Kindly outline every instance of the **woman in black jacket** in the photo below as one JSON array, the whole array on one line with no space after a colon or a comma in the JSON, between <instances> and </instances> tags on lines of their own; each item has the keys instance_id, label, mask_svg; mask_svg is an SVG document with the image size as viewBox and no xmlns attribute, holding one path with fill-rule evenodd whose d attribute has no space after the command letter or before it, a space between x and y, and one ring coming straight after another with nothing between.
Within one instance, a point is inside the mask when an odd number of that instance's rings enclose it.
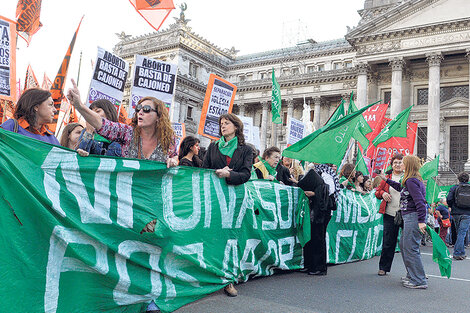
<instances>
[{"instance_id":1,"label":"woman in black jacket","mask_svg":"<svg viewBox=\"0 0 470 313\"><path fill-rule=\"evenodd\" d=\"M186 136L182 141L180 146L179 155L178 157L180 166L201 167L202 163L198 156L200 148L199 146L200 140L192 136Z\"/></svg>"},{"instance_id":2,"label":"woman in black jacket","mask_svg":"<svg viewBox=\"0 0 470 313\"><path fill-rule=\"evenodd\" d=\"M230 113L219 116L219 133L221 137L218 141L211 143L208 148L203 163L203 168L216 169L216 175L220 178L225 178L227 183L231 185L239 185L248 181L250 177L253 157L253 151L245 142L243 131L243 122L235 115Z\"/></svg>"},{"instance_id":3,"label":"woman in black jacket","mask_svg":"<svg viewBox=\"0 0 470 313\"><path fill-rule=\"evenodd\" d=\"M203 162L203 168L216 169L216 175L220 178L225 178L227 184L238 185L245 183L249 180L251 172L253 157L253 152L252 148L245 144L243 132L243 122L235 115L230 113L219 116L219 131L220 139L210 144ZM231 283L224 288L224 292L229 296L233 297L237 296L237 291Z\"/></svg>"}]
</instances>

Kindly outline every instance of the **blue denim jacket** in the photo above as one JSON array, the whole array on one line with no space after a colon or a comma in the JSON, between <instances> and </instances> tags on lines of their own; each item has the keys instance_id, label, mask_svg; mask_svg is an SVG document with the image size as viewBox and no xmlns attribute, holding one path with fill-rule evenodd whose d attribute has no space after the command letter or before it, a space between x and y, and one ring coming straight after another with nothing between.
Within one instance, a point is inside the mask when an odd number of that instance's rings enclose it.
<instances>
[{"instance_id":1,"label":"blue denim jacket","mask_svg":"<svg viewBox=\"0 0 470 313\"><path fill-rule=\"evenodd\" d=\"M107 143L91 139L84 139L85 129L83 129L81 134L79 138L79 144L78 148L88 152L91 154L100 155L112 156L116 156L120 157L122 156L121 145L114 141L110 143Z\"/></svg>"}]
</instances>

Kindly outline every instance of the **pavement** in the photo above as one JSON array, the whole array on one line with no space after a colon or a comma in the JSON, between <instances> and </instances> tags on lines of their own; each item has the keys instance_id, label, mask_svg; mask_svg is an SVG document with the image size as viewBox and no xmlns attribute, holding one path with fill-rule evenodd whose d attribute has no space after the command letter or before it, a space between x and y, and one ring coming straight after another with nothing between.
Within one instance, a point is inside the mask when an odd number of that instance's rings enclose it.
<instances>
[{"instance_id":1,"label":"pavement","mask_svg":"<svg viewBox=\"0 0 470 313\"><path fill-rule=\"evenodd\" d=\"M375 257L369 260L337 265L329 266L327 276L310 276L304 273L290 271L267 277L256 278L237 285L238 297L232 298L228 297L220 290L206 297L181 308L174 312L181 313L235 312L252 313L267 312L280 313L290 312L294 313L319 312L438 312L470 312L470 258L460 261L453 260L451 278L441 277L437 263L432 262L432 246L421 247L422 260L428 279L428 290L415 290L404 288L401 283L400 278L405 275L405 271L400 253L396 253L392 267L392 271L385 276L377 276L379 257ZM469 248L466 255L470 254Z\"/></svg>"}]
</instances>

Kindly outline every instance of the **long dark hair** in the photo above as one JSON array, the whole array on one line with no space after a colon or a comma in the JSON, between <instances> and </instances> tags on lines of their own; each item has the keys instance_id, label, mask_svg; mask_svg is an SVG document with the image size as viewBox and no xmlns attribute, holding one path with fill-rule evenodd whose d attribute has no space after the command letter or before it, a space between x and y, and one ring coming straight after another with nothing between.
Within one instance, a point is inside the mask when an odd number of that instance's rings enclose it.
<instances>
[{"instance_id":1,"label":"long dark hair","mask_svg":"<svg viewBox=\"0 0 470 313\"><path fill-rule=\"evenodd\" d=\"M107 119L113 122L118 122L118 118L117 111L116 107L108 100L104 99L100 99L91 103L89 108L92 110L96 108L99 108L103 110L105 114Z\"/></svg>"},{"instance_id":2,"label":"long dark hair","mask_svg":"<svg viewBox=\"0 0 470 313\"><path fill-rule=\"evenodd\" d=\"M24 91L20 97L17 103L14 115L14 118L18 120L18 119L23 118L31 125L35 125L37 121L37 112L33 109L38 106L52 96L50 92L46 90L38 88L32 88Z\"/></svg>"},{"instance_id":3,"label":"long dark hair","mask_svg":"<svg viewBox=\"0 0 470 313\"><path fill-rule=\"evenodd\" d=\"M191 148L195 145L200 142L200 140L192 136L186 136L181 143L179 152L178 159L180 160L186 156L189 153Z\"/></svg>"},{"instance_id":4,"label":"long dark hair","mask_svg":"<svg viewBox=\"0 0 470 313\"><path fill-rule=\"evenodd\" d=\"M245 144L245 140L243 132L243 123L236 115L231 113L227 113L220 116L218 120L219 126L219 134L221 138L222 136L221 129L220 124L221 126L221 121L222 119L226 119L233 123L234 124L236 129L235 133L235 137L236 135L238 139L238 144L243 145Z\"/></svg>"}]
</instances>

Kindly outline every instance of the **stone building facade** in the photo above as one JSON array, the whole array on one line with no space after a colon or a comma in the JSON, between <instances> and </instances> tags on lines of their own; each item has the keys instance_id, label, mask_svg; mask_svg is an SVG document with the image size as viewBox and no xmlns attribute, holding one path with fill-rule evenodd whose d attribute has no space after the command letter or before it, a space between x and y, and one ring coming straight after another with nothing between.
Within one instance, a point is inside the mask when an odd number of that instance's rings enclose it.
<instances>
[{"instance_id":1,"label":"stone building facade","mask_svg":"<svg viewBox=\"0 0 470 313\"><path fill-rule=\"evenodd\" d=\"M214 73L234 83L238 88L233 113L253 117L255 126L259 126L262 148L272 145L286 147L286 126L272 124L270 115L271 77L273 69L281 87L283 121L289 116L311 123L312 129L317 129L324 124L343 98L348 99L351 92L356 93L356 104L360 107L380 99L390 103L389 113L392 117L410 105L415 105L411 112L410 120L418 123L418 136L415 151L420 157L431 158L440 153L441 171L458 172L465 168L470 171L469 150L469 113L470 6L466 0L366 0L363 9L358 11L361 19L357 26L348 30L344 38L322 42L308 40L292 47L247 55L238 56L235 48L221 49L193 32L183 14L165 30L138 37L124 38L114 47L116 52L132 64L136 53L178 64L179 68L174 105L170 112L174 121L185 122L187 133L196 134L206 87L210 73ZM207 140L203 138L202 143L207 144ZM127 87L126 98L130 94Z\"/></svg>"}]
</instances>

